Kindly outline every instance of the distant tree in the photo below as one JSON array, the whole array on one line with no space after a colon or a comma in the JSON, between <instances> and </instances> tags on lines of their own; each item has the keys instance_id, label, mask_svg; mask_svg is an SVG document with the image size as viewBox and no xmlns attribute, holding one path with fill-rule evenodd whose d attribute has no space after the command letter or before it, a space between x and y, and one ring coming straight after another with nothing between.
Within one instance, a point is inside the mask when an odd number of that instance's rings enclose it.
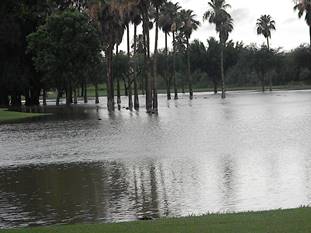
<instances>
[{"instance_id":1,"label":"distant tree","mask_svg":"<svg viewBox=\"0 0 311 233\"><path fill-rule=\"evenodd\" d=\"M85 74L86 71L91 71L90 67L94 68L94 58L98 58L97 61L100 62L100 48L101 50L99 35L97 29L90 23L87 16L75 10L67 10L50 16L45 24L39 27L38 31L31 34L27 37L29 51L33 53L33 58L36 69L44 75L45 79L54 81L54 86L57 88L58 94L57 102L58 104L60 95L65 89L66 93L66 104L72 104L72 91L76 101L76 91L80 76Z\"/></svg>"},{"instance_id":2,"label":"distant tree","mask_svg":"<svg viewBox=\"0 0 311 233\"><path fill-rule=\"evenodd\" d=\"M257 33L258 35L262 35L266 38L267 42L267 47L269 51L270 49L269 37L270 39L271 37L271 32L272 30L276 30L275 23L275 22L270 15L262 15L257 21L256 25L257 29ZM272 79L270 75L269 77L269 86L271 92L272 90Z\"/></svg>"},{"instance_id":3,"label":"distant tree","mask_svg":"<svg viewBox=\"0 0 311 233\"><path fill-rule=\"evenodd\" d=\"M258 35L262 35L266 38L267 42L267 46L269 50L270 48L269 38L271 38L271 32L272 30L276 30L275 23L275 22L270 15L262 15L257 21L256 25L257 29L257 33Z\"/></svg>"},{"instance_id":4,"label":"distant tree","mask_svg":"<svg viewBox=\"0 0 311 233\"><path fill-rule=\"evenodd\" d=\"M215 24L216 28L216 32L220 33L219 34L221 49L220 61L221 61L220 67L221 71L222 89L222 98L226 98L225 89L225 84L224 63L224 49L226 42L228 39L229 35L233 30L233 20L231 16L226 10L226 9L231 7L230 5L226 3L226 0L211 0L209 3L210 9L206 12L204 14L203 18L204 20L208 20L210 24Z\"/></svg>"},{"instance_id":5,"label":"distant tree","mask_svg":"<svg viewBox=\"0 0 311 233\"><path fill-rule=\"evenodd\" d=\"M186 46L187 58L187 75L188 79L189 91L190 99L193 99L192 78L191 74L190 51L190 47L189 49L190 43L189 41L193 31L197 30L200 25L200 22L195 19L196 15L194 14L192 10L181 10L180 14L180 18L181 26L179 29L181 31L181 35L184 37Z\"/></svg>"},{"instance_id":6,"label":"distant tree","mask_svg":"<svg viewBox=\"0 0 311 233\"><path fill-rule=\"evenodd\" d=\"M301 18L305 13L305 20L308 26L309 26L310 42L310 47L311 45L311 0L295 0L295 3L294 10L297 10L299 18Z\"/></svg>"},{"instance_id":7,"label":"distant tree","mask_svg":"<svg viewBox=\"0 0 311 233\"><path fill-rule=\"evenodd\" d=\"M161 28L165 35L165 50L166 59L165 57L166 63L166 65L165 70L168 71L169 69L169 64L168 60L169 56L168 52L168 36L172 31L172 25L174 24L177 14L177 13L180 8L178 4L179 3L166 2L161 8L160 12L159 23L160 28ZM166 72L163 76L166 82L167 92L167 99L170 100L171 98L171 76Z\"/></svg>"}]
</instances>

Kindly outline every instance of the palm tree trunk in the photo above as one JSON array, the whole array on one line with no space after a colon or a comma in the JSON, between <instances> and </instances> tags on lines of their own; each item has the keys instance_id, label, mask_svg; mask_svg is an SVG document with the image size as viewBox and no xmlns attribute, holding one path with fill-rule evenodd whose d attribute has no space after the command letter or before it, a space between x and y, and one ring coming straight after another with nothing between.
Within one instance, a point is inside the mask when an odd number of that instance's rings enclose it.
<instances>
[{"instance_id":1,"label":"palm tree trunk","mask_svg":"<svg viewBox=\"0 0 311 233\"><path fill-rule=\"evenodd\" d=\"M84 103L88 103L87 90L87 83L88 82L84 81Z\"/></svg>"},{"instance_id":2,"label":"palm tree trunk","mask_svg":"<svg viewBox=\"0 0 311 233\"><path fill-rule=\"evenodd\" d=\"M225 87L225 81L224 66L224 44L225 43L221 42L221 72L222 88L222 96L220 96L224 99L226 98Z\"/></svg>"},{"instance_id":3,"label":"palm tree trunk","mask_svg":"<svg viewBox=\"0 0 311 233\"><path fill-rule=\"evenodd\" d=\"M261 80L262 88L262 92L265 92L265 76L263 72L259 75L261 75Z\"/></svg>"},{"instance_id":4,"label":"palm tree trunk","mask_svg":"<svg viewBox=\"0 0 311 233\"><path fill-rule=\"evenodd\" d=\"M158 38L159 30L158 26L159 16L159 9L160 8L156 7L155 26L155 45L154 50L153 69L153 80L152 84L153 106L153 111L156 112L158 111L158 98L156 82L157 76L157 64L158 46Z\"/></svg>"},{"instance_id":5,"label":"palm tree trunk","mask_svg":"<svg viewBox=\"0 0 311 233\"><path fill-rule=\"evenodd\" d=\"M269 76L269 87L270 93L272 90L272 78L270 74ZM267 37L267 42L268 52L270 52L270 46L269 37Z\"/></svg>"},{"instance_id":6,"label":"palm tree trunk","mask_svg":"<svg viewBox=\"0 0 311 233\"><path fill-rule=\"evenodd\" d=\"M47 92L45 88L43 90L43 106L47 106Z\"/></svg>"},{"instance_id":7,"label":"palm tree trunk","mask_svg":"<svg viewBox=\"0 0 311 233\"><path fill-rule=\"evenodd\" d=\"M310 24L309 28L310 42L310 48L311 46L311 26Z\"/></svg>"},{"instance_id":8,"label":"palm tree trunk","mask_svg":"<svg viewBox=\"0 0 311 233\"><path fill-rule=\"evenodd\" d=\"M118 109L121 109L121 97L120 82L120 77L117 77L117 101ZM119 47L117 43L116 48L116 56L118 60L119 51Z\"/></svg>"},{"instance_id":9,"label":"palm tree trunk","mask_svg":"<svg viewBox=\"0 0 311 233\"><path fill-rule=\"evenodd\" d=\"M95 87L95 104L99 104L99 97L98 88L98 84L96 80Z\"/></svg>"},{"instance_id":10,"label":"palm tree trunk","mask_svg":"<svg viewBox=\"0 0 311 233\"><path fill-rule=\"evenodd\" d=\"M112 62L113 50L113 46L110 45L107 50L107 107L109 112L114 111L114 89L113 84L112 67Z\"/></svg>"},{"instance_id":11,"label":"palm tree trunk","mask_svg":"<svg viewBox=\"0 0 311 233\"><path fill-rule=\"evenodd\" d=\"M190 59L189 38L187 38L187 74L188 78L189 90L190 100L194 99L193 98L192 82L191 69L190 63Z\"/></svg>"},{"instance_id":12,"label":"palm tree trunk","mask_svg":"<svg viewBox=\"0 0 311 233\"><path fill-rule=\"evenodd\" d=\"M145 72L146 98L146 109L147 113L151 113L152 111L153 106L152 101L152 91L150 75L150 46L149 41L150 43L149 30L149 19L145 12L143 15L143 31L144 49L145 58L144 61L145 62L144 66Z\"/></svg>"},{"instance_id":13,"label":"palm tree trunk","mask_svg":"<svg viewBox=\"0 0 311 233\"><path fill-rule=\"evenodd\" d=\"M128 78L127 76L128 80L128 102L129 100L128 104L129 110L131 110L133 109L133 105L132 90L131 84L132 82L131 83L130 64L130 58L131 60L130 55L130 33L129 22L127 25L127 48L128 64Z\"/></svg>"},{"instance_id":14,"label":"palm tree trunk","mask_svg":"<svg viewBox=\"0 0 311 233\"><path fill-rule=\"evenodd\" d=\"M214 90L214 94L217 94L218 92L218 84L216 79L215 78L214 76L213 80Z\"/></svg>"},{"instance_id":15,"label":"palm tree trunk","mask_svg":"<svg viewBox=\"0 0 311 233\"><path fill-rule=\"evenodd\" d=\"M165 77L164 76L167 86L167 99L170 100L171 100L171 97L170 82L171 81L168 74L169 67L168 64L168 34L169 33L165 32L165 49L166 65L166 69L164 73Z\"/></svg>"},{"instance_id":16,"label":"palm tree trunk","mask_svg":"<svg viewBox=\"0 0 311 233\"><path fill-rule=\"evenodd\" d=\"M173 32L173 76L174 92L174 99L177 100L178 98L178 92L176 82L176 52L175 37L175 32Z\"/></svg>"},{"instance_id":17,"label":"palm tree trunk","mask_svg":"<svg viewBox=\"0 0 311 233\"><path fill-rule=\"evenodd\" d=\"M121 94L120 85L120 81L118 77L117 82L117 102L119 109L121 106Z\"/></svg>"},{"instance_id":18,"label":"palm tree trunk","mask_svg":"<svg viewBox=\"0 0 311 233\"><path fill-rule=\"evenodd\" d=\"M61 94L59 87L57 90L56 106L59 106L60 102L60 98Z\"/></svg>"},{"instance_id":19,"label":"palm tree trunk","mask_svg":"<svg viewBox=\"0 0 311 233\"><path fill-rule=\"evenodd\" d=\"M134 109L137 110L139 109L139 101L138 92L137 75L137 63L138 62L134 61ZM135 23L134 28L134 57L136 56L137 50L137 26Z\"/></svg>"},{"instance_id":20,"label":"palm tree trunk","mask_svg":"<svg viewBox=\"0 0 311 233\"><path fill-rule=\"evenodd\" d=\"M77 94L77 89L75 88L73 89L74 99L74 104L77 104L78 103Z\"/></svg>"}]
</instances>

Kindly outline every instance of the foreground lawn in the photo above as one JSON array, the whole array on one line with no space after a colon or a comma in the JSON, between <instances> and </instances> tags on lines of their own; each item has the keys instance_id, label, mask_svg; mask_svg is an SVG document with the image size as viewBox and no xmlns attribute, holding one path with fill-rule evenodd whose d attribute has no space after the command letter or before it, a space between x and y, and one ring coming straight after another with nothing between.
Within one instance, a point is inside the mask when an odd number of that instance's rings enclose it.
<instances>
[{"instance_id":1,"label":"foreground lawn","mask_svg":"<svg viewBox=\"0 0 311 233\"><path fill-rule=\"evenodd\" d=\"M41 116L46 114L34 113L27 113L19 112L7 111L7 109L0 109L0 123L11 122L12 122L29 118L30 118Z\"/></svg>"},{"instance_id":2,"label":"foreground lawn","mask_svg":"<svg viewBox=\"0 0 311 233\"><path fill-rule=\"evenodd\" d=\"M193 217L174 219L164 219L152 221L145 221L125 223L113 224L75 225L69 226L56 226L41 228L34 228L10 230L0 230L0 233L311 233L311 208L299 208L301 209L285 210L280 210L264 212L250 213L215 215L209 215L201 217Z\"/></svg>"}]
</instances>

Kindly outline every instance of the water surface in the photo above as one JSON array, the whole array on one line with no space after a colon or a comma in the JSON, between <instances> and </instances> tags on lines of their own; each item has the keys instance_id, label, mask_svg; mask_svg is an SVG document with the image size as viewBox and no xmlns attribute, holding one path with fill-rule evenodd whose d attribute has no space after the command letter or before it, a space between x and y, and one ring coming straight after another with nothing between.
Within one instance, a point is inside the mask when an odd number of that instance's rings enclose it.
<instances>
[{"instance_id":1,"label":"water surface","mask_svg":"<svg viewBox=\"0 0 311 233\"><path fill-rule=\"evenodd\" d=\"M159 96L159 115L148 116L142 108L140 112L131 112L124 109L111 114L106 111L104 98L99 106L81 104L76 107L62 108L50 107L46 110L55 114L20 124L0 125L0 224L1 228L35 225L46 225L59 223L102 222L129 221L144 217L183 216L213 212L227 212L297 207L311 203L311 91L291 91L270 93L236 92L229 93L225 101L216 96L204 93L198 94L192 102L185 95L178 101L166 101L165 96Z\"/></svg>"}]
</instances>

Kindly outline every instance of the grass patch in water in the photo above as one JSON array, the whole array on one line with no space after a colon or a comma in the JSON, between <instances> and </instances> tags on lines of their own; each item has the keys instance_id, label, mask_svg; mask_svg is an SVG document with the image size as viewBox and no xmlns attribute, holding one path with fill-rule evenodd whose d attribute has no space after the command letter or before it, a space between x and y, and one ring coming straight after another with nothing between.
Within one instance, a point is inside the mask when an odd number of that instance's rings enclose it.
<instances>
[{"instance_id":1,"label":"grass patch in water","mask_svg":"<svg viewBox=\"0 0 311 233\"><path fill-rule=\"evenodd\" d=\"M9 111L6 109L0 109L0 123L4 123L15 122L21 120L27 119L40 116L46 115L47 114L39 113L27 113L21 112Z\"/></svg>"}]
</instances>

